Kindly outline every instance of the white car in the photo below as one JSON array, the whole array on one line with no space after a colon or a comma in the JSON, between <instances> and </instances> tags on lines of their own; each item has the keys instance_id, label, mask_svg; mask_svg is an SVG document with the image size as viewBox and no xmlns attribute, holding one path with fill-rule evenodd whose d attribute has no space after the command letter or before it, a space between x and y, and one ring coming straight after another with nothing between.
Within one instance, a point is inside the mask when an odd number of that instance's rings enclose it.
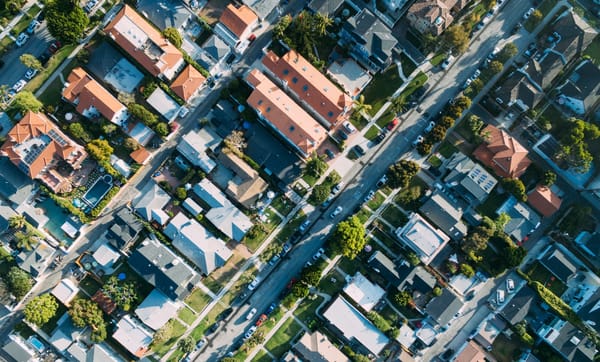
<instances>
[{"instance_id":1,"label":"white car","mask_svg":"<svg viewBox=\"0 0 600 362\"><path fill-rule=\"evenodd\" d=\"M253 335L257 328L256 326L253 326L248 329L248 331L244 334L244 338L242 339L246 340L250 338Z\"/></svg>"},{"instance_id":2,"label":"white car","mask_svg":"<svg viewBox=\"0 0 600 362\"><path fill-rule=\"evenodd\" d=\"M441 67L445 71L454 60L455 58L451 55L450 55L442 62Z\"/></svg>"},{"instance_id":3,"label":"white car","mask_svg":"<svg viewBox=\"0 0 600 362\"><path fill-rule=\"evenodd\" d=\"M37 69L29 68L25 74L25 78L29 80L31 80L38 72L38 70Z\"/></svg>"},{"instance_id":4,"label":"white car","mask_svg":"<svg viewBox=\"0 0 600 362\"><path fill-rule=\"evenodd\" d=\"M371 190L365 197L363 201L365 202L365 203L370 201L371 200L372 200L375 195L375 191Z\"/></svg>"},{"instance_id":5,"label":"white car","mask_svg":"<svg viewBox=\"0 0 600 362\"><path fill-rule=\"evenodd\" d=\"M496 295L496 300L497 304L501 304L504 303L505 299L505 294L504 290L500 289L498 289Z\"/></svg>"},{"instance_id":6,"label":"white car","mask_svg":"<svg viewBox=\"0 0 600 362\"><path fill-rule=\"evenodd\" d=\"M523 19L527 20L532 14L533 13L535 9L534 8L530 8L530 10L529 8L523 16Z\"/></svg>"},{"instance_id":7,"label":"white car","mask_svg":"<svg viewBox=\"0 0 600 362\"><path fill-rule=\"evenodd\" d=\"M378 181L376 185L378 188L384 186L388 180L387 176L385 175L383 175Z\"/></svg>"},{"instance_id":8,"label":"white car","mask_svg":"<svg viewBox=\"0 0 600 362\"><path fill-rule=\"evenodd\" d=\"M424 137L420 135L413 141L412 146L415 147L420 143L424 141Z\"/></svg>"},{"instance_id":9,"label":"white car","mask_svg":"<svg viewBox=\"0 0 600 362\"><path fill-rule=\"evenodd\" d=\"M432 131L435 126L436 125L434 121L430 121L424 131L426 132L424 133L428 133Z\"/></svg>"},{"instance_id":10,"label":"white car","mask_svg":"<svg viewBox=\"0 0 600 362\"><path fill-rule=\"evenodd\" d=\"M21 79L14 84L12 88L15 92L19 92L25 87L27 83L25 80Z\"/></svg>"},{"instance_id":11,"label":"white car","mask_svg":"<svg viewBox=\"0 0 600 362\"><path fill-rule=\"evenodd\" d=\"M319 259L324 254L324 250L323 248L319 248L317 252L317 253L314 254L312 258L315 261Z\"/></svg>"},{"instance_id":12,"label":"white car","mask_svg":"<svg viewBox=\"0 0 600 362\"><path fill-rule=\"evenodd\" d=\"M469 87L472 82L472 79L470 78L468 78L465 82L464 86L463 84L463 89L465 89Z\"/></svg>"},{"instance_id":13,"label":"white car","mask_svg":"<svg viewBox=\"0 0 600 362\"><path fill-rule=\"evenodd\" d=\"M252 308L248 313L246 316L246 320L251 320L257 312L257 309L256 308Z\"/></svg>"},{"instance_id":14,"label":"white car","mask_svg":"<svg viewBox=\"0 0 600 362\"><path fill-rule=\"evenodd\" d=\"M473 81L478 78L481 74L481 72L478 68L471 77L470 79Z\"/></svg>"},{"instance_id":15,"label":"white car","mask_svg":"<svg viewBox=\"0 0 600 362\"><path fill-rule=\"evenodd\" d=\"M16 42L15 42L18 47L20 47L24 45L27 41L29 38L29 36L28 35L24 33L20 33L17 38Z\"/></svg>"},{"instance_id":16,"label":"white car","mask_svg":"<svg viewBox=\"0 0 600 362\"><path fill-rule=\"evenodd\" d=\"M506 280L506 288L508 293L513 293L515 289L515 285L513 280L509 278L509 279Z\"/></svg>"},{"instance_id":17,"label":"white car","mask_svg":"<svg viewBox=\"0 0 600 362\"><path fill-rule=\"evenodd\" d=\"M342 206L338 206L330 215L330 218L334 218L338 215L343 211L343 207Z\"/></svg>"},{"instance_id":18,"label":"white car","mask_svg":"<svg viewBox=\"0 0 600 362\"><path fill-rule=\"evenodd\" d=\"M258 285L261 281L261 279L257 277L248 285L248 290L253 291Z\"/></svg>"},{"instance_id":19,"label":"white car","mask_svg":"<svg viewBox=\"0 0 600 362\"><path fill-rule=\"evenodd\" d=\"M352 133L356 132L356 128L348 121L347 121L343 123L343 127L344 127L346 131L352 134Z\"/></svg>"},{"instance_id":20,"label":"white car","mask_svg":"<svg viewBox=\"0 0 600 362\"><path fill-rule=\"evenodd\" d=\"M332 188L331 193L335 195L336 194L344 187L344 182L340 182Z\"/></svg>"}]
</instances>

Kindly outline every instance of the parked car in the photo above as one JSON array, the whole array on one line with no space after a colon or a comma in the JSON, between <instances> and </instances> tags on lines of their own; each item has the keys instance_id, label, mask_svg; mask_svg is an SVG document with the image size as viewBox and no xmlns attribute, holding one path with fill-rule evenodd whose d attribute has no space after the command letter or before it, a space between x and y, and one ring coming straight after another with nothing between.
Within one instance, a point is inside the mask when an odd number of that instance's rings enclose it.
<instances>
[{"instance_id":1,"label":"parked car","mask_svg":"<svg viewBox=\"0 0 600 362\"><path fill-rule=\"evenodd\" d=\"M372 200L375 195L375 191L371 190L365 197L363 201L365 202L365 203L370 201L371 200Z\"/></svg>"},{"instance_id":2,"label":"parked car","mask_svg":"<svg viewBox=\"0 0 600 362\"><path fill-rule=\"evenodd\" d=\"M62 45L59 41L56 40L49 46L48 51L52 54L53 54L59 49L63 46Z\"/></svg>"},{"instance_id":3,"label":"parked car","mask_svg":"<svg viewBox=\"0 0 600 362\"><path fill-rule=\"evenodd\" d=\"M348 121L347 121L343 123L343 128L351 134L355 132L356 132L356 128Z\"/></svg>"},{"instance_id":4,"label":"parked car","mask_svg":"<svg viewBox=\"0 0 600 362\"><path fill-rule=\"evenodd\" d=\"M377 181L376 186L377 187L379 188L385 185L387 181L388 180L386 175L384 175Z\"/></svg>"},{"instance_id":5,"label":"parked car","mask_svg":"<svg viewBox=\"0 0 600 362\"><path fill-rule=\"evenodd\" d=\"M19 92L25 87L27 83L24 79L21 79L15 83L12 88L15 92Z\"/></svg>"},{"instance_id":6,"label":"parked car","mask_svg":"<svg viewBox=\"0 0 600 362\"><path fill-rule=\"evenodd\" d=\"M248 290L253 291L258 285L261 281L262 280L258 277L256 277L248 286Z\"/></svg>"},{"instance_id":7,"label":"parked car","mask_svg":"<svg viewBox=\"0 0 600 362\"><path fill-rule=\"evenodd\" d=\"M468 292L465 297L465 300L468 301L472 300L475 296L476 295L476 291L474 290L472 290Z\"/></svg>"},{"instance_id":8,"label":"parked car","mask_svg":"<svg viewBox=\"0 0 600 362\"><path fill-rule=\"evenodd\" d=\"M417 137L414 141L413 140L412 146L415 147L420 143L424 141L424 137L420 135L418 136Z\"/></svg>"},{"instance_id":9,"label":"parked car","mask_svg":"<svg viewBox=\"0 0 600 362\"><path fill-rule=\"evenodd\" d=\"M518 33L523 26L521 22L517 23L513 28L512 27L511 34L515 35L514 34Z\"/></svg>"},{"instance_id":10,"label":"parked car","mask_svg":"<svg viewBox=\"0 0 600 362\"><path fill-rule=\"evenodd\" d=\"M386 127L387 130L390 131L395 128L398 124L399 122L398 118L395 118L387 124Z\"/></svg>"},{"instance_id":11,"label":"parked car","mask_svg":"<svg viewBox=\"0 0 600 362\"><path fill-rule=\"evenodd\" d=\"M469 77L465 82L463 86L463 89L465 89L469 87L472 82L472 81Z\"/></svg>"},{"instance_id":12,"label":"parked car","mask_svg":"<svg viewBox=\"0 0 600 362\"><path fill-rule=\"evenodd\" d=\"M346 140L348 140L348 135L342 130L338 130L338 132L336 133L338 137L339 138L345 141Z\"/></svg>"},{"instance_id":13,"label":"parked car","mask_svg":"<svg viewBox=\"0 0 600 362\"><path fill-rule=\"evenodd\" d=\"M533 42L529 44L527 49L524 54L525 54L526 57L530 57L534 55L537 51L537 46L535 42Z\"/></svg>"},{"instance_id":14,"label":"parked car","mask_svg":"<svg viewBox=\"0 0 600 362\"><path fill-rule=\"evenodd\" d=\"M255 326L259 327L260 326L264 323L267 319L268 318L266 314L261 314L257 320L255 324Z\"/></svg>"},{"instance_id":15,"label":"parked car","mask_svg":"<svg viewBox=\"0 0 600 362\"><path fill-rule=\"evenodd\" d=\"M529 19L529 18L535 10L534 8L531 8L527 10L523 16L524 21L525 20Z\"/></svg>"},{"instance_id":16,"label":"parked car","mask_svg":"<svg viewBox=\"0 0 600 362\"><path fill-rule=\"evenodd\" d=\"M35 31L41 24L37 19L33 19L30 23L26 30L28 34L33 34Z\"/></svg>"},{"instance_id":17,"label":"parked car","mask_svg":"<svg viewBox=\"0 0 600 362\"><path fill-rule=\"evenodd\" d=\"M474 73L471 77L470 79L473 81L479 77L481 75L481 71L478 69L476 69Z\"/></svg>"},{"instance_id":18,"label":"parked car","mask_svg":"<svg viewBox=\"0 0 600 362\"><path fill-rule=\"evenodd\" d=\"M325 153L326 155L330 160L335 158L335 154L329 149L325 149Z\"/></svg>"},{"instance_id":19,"label":"parked car","mask_svg":"<svg viewBox=\"0 0 600 362\"><path fill-rule=\"evenodd\" d=\"M500 289L498 289L496 293L496 300L497 304L501 304L504 303L505 299L505 294L504 290Z\"/></svg>"},{"instance_id":20,"label":"parked car","mask_svg":"<svg viewBox=\"0 0 600 362\"><path fill-rule=\"evenodd\" d=\"M335 197L335 195L334 194L330 194L327 199L321 204L321 207L324 209L328 207L331 203Z\"/></svg>"},{"instance_id":21,"label":"parked car","mask_svg":"<svg viewBox=\"0 0 600 362\"><path fill-rule=\"evenodd\" d=\"M330 218L334 218L338 215L343 211L343 207L342 206L338 206L330 215Z\"/></svg>"},{"instance_id":22,"label":"parked car","mask_svg":"<svg viewBox=\"0 0 600 362\"><path fill-rule=\"evenodd\" d=\"M353 148L353 150L360 158L360 156L364 156L366 153L364 149L359 145L355 145Z\"/></svg>"},{"instance_id":23,"label":"parked car","mask_svg":"<svg viewBox=\"0 0 600 362\"><path fill-rule=\"evenodd\" d=\"M277 304L275 303L271 303L270 305L265 312L265 313L267 316L271 314L275 309L277 306Z\"/></svg>"},{"instance_id":24,"label":"parked car","mask_svg":"<svg viewBox=\"0 0 600 362\"><path fill-rule=\"evenodd\" d=\"M27 41L29 38L29 36L28 35L24 33L20 33L17 38L16 42L15 42L18 47L20 47L24 45Z\"/></svg>"},{"instance_id":25,"label":"parked car","mask_svg":"<svg viewBox=\"0 0 600 362\"><path fill-rule=\"evenodd\" d=\"M244 335L244 340L246 340L250 338L255 332L257 328L256 326L251 326Z\"/></svg>"},{"instance_id":26,"label":"parked car","mask_svg":"<svg viewBox=\"0 0 600 362\"><path fill-rule=\"evenodd\" d=\"M455 59L454 56L450 55L441 63L441 68L444 70L448 69L448 68L450 65L454 60Z\"/></svg>"},{"instance_id":27,"label":"parked car","mask_svg":"<svg viewBox=\"0 0 600 362\"><path fill-rule=\"evenodd\" d=\"M47 51L44 52L44 53L37 57L38 61L40 61L41 64L45 66L47 63L51 56L51 54Z\"/></svg>"},{"instance_id":28,"label":"parked car","mask_svg":"<svg viewBox=\"0 0 600 362\"><path fill-rule=\"evenodd\" d=\"M430 121L424 131L426 132L424 133L428 133L432 131L432 130L435 126L436 125L434 121Z\"/></svg>"},{"instance_id":29,"label":"parked car","mask_svg":"<svg viewBox=\"0 0 600 362\"><path fill-rule=\"evenodd\" d=\"M179 111L179 117L181 118L185 118L188 113L190 112L189 108L182 106Z\"/></svg>"},{"instance_id":30,"label":"parked car","mask_svg":"<svg viewBox=\"0 0 600 362\"><path fill-rule=\"evenodd\" d=\"M376 144L378 144L382 142L385 138L386 134L382 132L380 133L379 133L373 141Z\"/></svg>"},{"instance_id":31,"label":"parked car","mask_svg":"<svg viewBox=\"0 0 600 362\"><path fill-rule=\"evenodd\" d=\"M85 6L84 5L84 10L89 13L89 11L90 13L97 4L98 2L98 0L89 0Z\"/></svg>"},{"instance_id":32,"label":"parked car","mask_svg":"<svg viewBox=\"0 0 600 362\"><path fill-rule=\"evenodd\" d=\"M253 318L257 311L257 309L256 308L252 308L247 314L246 316L246 320L249 320Z\"/></svg>"},{"instance_id":33,"label":"parked car","mask_svg":"<svg viewBox=\"0 0 600 362\"><path fill-rule=\"evenodd\" d=\"M271 258L268 263L271 266L275 265L280 259L281 258L279 254L277 254Z\"/></svg>"},{"instance_id":34,"label":"parked car","mask_svg":"<svg viewBox=\"0 0 600 362\"><path fill-rule=\"evenodd\" d=\"M316 261L317 260L324 254L324 250L323 248L319 248L317 252L313 255L312 259Z\"/></svg>"},{"instance_id":35,"label":"parked car","mask_svg":"<svg viewBox=\"0 0 600 362\"><path fill-rule=\"evenodd\" d=\"M33 68L29 68L26 72L25 74L25 78L29 80L30 80L37 75L38 71L38 70Z\"/></svg>"},{"instance_id":36,"label":"parked car","mask_svg":"<svg viewBox=\"0 0 600 362\"><path fill-rule=\"evenodd\" d=\"M340 182L332 188L331 193L335 195L336 194L343 189L344 185L345 185L343 181Z\"/></svg>"},{"instance_id":37,"label":"parked car","mask_svg":"<svg viewBox=\"0 0 600 362\"><path fill-rule=\"evenodd\" d=\"M285 243L282 248L283 251L287 253L288 252L291 250L292 246L291 244L287 243Z\"/></svg>"},{"instance_id":38,"label":"parked car","mask_svg":"<svg viewBox=\"0 0 600 362\"><path fill-rule=\"evenodd\" d=\"M208 341L204 338L203 338L197 342L196 346L196 350L200 350L207 342Z\"/></svg>"},{"instance_id":39,"label":"parked car","mask_svg":"<svg viewBox=\"0 0 600 362\"><path fill-rule=\"evenodd\" d=\"M299 230L301 232L305 232L310 225L311 221L307 219L300 225Z\"/></svg>"},{"instance_id":40,"label":"parked car","mask_svg":"<svg viewBox=\"0 0 600 362\"><path fill-rule=\"evenodd\" d=\"M515 285L513 279L510 279L510 278L506 280L506 284L507 292L509 293L513 293L515 289Z\"/></svg>"}]
</instances>

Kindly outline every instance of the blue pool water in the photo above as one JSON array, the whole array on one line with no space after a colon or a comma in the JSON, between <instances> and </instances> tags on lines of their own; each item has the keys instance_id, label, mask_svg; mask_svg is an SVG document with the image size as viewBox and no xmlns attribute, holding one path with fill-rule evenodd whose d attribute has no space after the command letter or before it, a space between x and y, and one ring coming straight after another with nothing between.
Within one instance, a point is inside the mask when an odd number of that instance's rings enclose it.
<instances>
[{"instance_id":1,"label":"blue pool water","mask_svg":"<svg viewBox=\"0 0 600 362\"><path fill-rule=\"evenodd\" d=\"M31 336L28 340L29 343L39 352L43 352L45 348L44 344L34 336Z\"/></svg>"},{"instance_id":2,"label":"blue pool water","mask_svg":"<svg viewBox=\"0 0 600 362\"><path fill-rule=\"evenodd\" d=\"M44 214L48 217L49 221L42 227L56 239L63 242L67 247L71 245L74 240L69 237L61 228L61 227L70 215L67 211L58 206L52 199L48 197L48 198L35 206L44 210Z\"/></svg>"},{"instance_id":3,"label":"blue pool water","mask_svg":"<svg viewBox=\"0 0 600 362\"><path fill-rule=\"evenodd\" d=\"M109 175L103 175L95 181L95 182L92 186L85 194L82 198L82 201L86 203L91 209L97 206L97 205L108 192L112 187L112 177Z\"/></svg>"}]
</instances>

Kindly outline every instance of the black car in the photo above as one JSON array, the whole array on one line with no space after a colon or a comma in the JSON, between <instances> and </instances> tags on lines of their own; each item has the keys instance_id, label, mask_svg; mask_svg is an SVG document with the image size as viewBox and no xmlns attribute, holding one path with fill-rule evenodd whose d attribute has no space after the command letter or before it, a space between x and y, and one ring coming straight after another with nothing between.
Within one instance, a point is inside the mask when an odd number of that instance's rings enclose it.
<instances>
[{"instance_id":1,"label":"black car","mask_svg":"<svg viewBox=\"0 0 600 362\"><path fill-rule=\"evenodd\" d=\"M348 139L348 135L344 132L341 130L340 129L337 133L338 138L340 138L345 141L346 140Z\"/></svg>"},{"instance_id":2,"label":"black car","mask_svg":"<svg viewBox=\"0 0 600 362\"><path fill-rule=\"evenodd\" d=\"M205 331L205 335L208 335L214 333L218 328L221 322L219 321L218 321L214 323Z\"/></svg>"},{"instance_id":3,"label":"black car","mask_svg":"<svg viewBox=\"0 0 600 362\"><path fill-rule=\"evenodd\" d=\"M325 153L330 160L334 158L335 158L335 154L330 150L329 149L325 149Z\"/></svg>"},{"instance_id":4,"label":"black car","mask_svg":"<svg viewBox=\"0 0 600 362\"><path fill-rule=\"evenodd\" d=\"M219 320L223 320L229 317L233 312L233 308L229 307L231 308L228 308L221 313L218 318Z\"/></svg>"},{"instance_id":5,"label":"black car","mask_svg":"<svg viewBox=\"0 0 600 362\"><path fill-rule=\"evenodd\" d=\"M46 65L51 56L51 54L47 51L44 52L44 53L39 56L38 56L37 60L38 59L42 65Z\"/></svg>"},{"instance_id":6,"label":"black car","mask_svg":"<svg viewBox=\"0 0 600 362\"><path fill-rule=\"evenodd\" d=\"M353 148L353 151L359 156L364 156L366 153L364 149L359 145L355 145Z\"/></svg>"},{"instance_id":7,"label":"black car","mask_svg":"<svg viewBox=\"0 0 600 362\"><path fill-rule=\"evenodd\" d=\"M375 139L374 140L375 143L378 144L382 142L385 138L386 133L379 133Z\"/></svg>"}]
</instances>

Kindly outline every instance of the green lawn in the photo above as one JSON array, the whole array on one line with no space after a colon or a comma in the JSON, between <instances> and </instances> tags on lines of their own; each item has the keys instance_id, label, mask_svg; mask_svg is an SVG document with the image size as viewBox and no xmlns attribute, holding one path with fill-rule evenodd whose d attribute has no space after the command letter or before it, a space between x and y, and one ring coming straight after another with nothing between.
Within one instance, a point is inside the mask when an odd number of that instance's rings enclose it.
<instances>
[{"instance_id":1,"label":"green lawn","mask_svg":"<svg viewBox=\"0 0 600 362\"><path fill-rule=\"evenodd\" d=\"M184 307L179 311L178 316L181 320L190 325L194 322L197 316L190 308L186 307Z\"/></svg>"},{"instance_id":2,"label":"green lawn","mask_svg":"<svg viewBox=\"0 0 600 362\"><path fill-rule=\"evenodd\" d=\"M396 64L392 64L386 71L375 75L370 83L363 92L365 98L365 102L372 106L370 113L371 115L375 115L387 100L403 83L402 79L400 77Z\"/></svg>"},{"instance_id":3,"label":"green lawn","mask_svg":"<svg viewBox=\"0 0 600 362\"><path fill-rule=\"evenodd\" d=\"M353 113L351 117L350 116L350 121L358 130L362 130L369 122L365 117L358 113Z\"/></svg>"},{"instance_id":4,"label":"green lawn","mask_svg":"<svg viewBox=\"0 0 600 362\"><path fill-rule=\"evenodd\" d=\"M189 305L196 313L200 313L210 302L211 300L210 296L206 294L200 289L195 289L193 293L188 296L185 301L187 305Z\"/></svg>"},{"instance_id":5,"label":"green lawn","mask_svg":"<svg viewBox=\"0 0 600 362\"><path fill-rule=\"evenodd\" d=\"M41 326L41 329L48 334L52 334L52 333L57 326L58 321L67 311L67 307L62 304L63 303L58 303L58 308L55 314L48 322Z\"/></svg>"},{"instance_id":6,"label":"green lawn","mask_svg":"<svg viewBox=\"0 0 600 362\"><path fill-rule=\"evenodd\" d=\"M364 207L360 207L362 208L355 214L359 219L362 223L365 223L373 213L365 208Z\"/></svg>"},{"instance_id":7,"label":"green lawn","mask_svg":"<svg viewBox=\"0 0 600 362\"><path fill-rule=\"evenodd\" d=\"M392 251L397 254L403 253L401 248L398 244L396 240L389 232L385 232L378 228L374 228L371 232L371 234L375 237Z\"/></svg>"},{"instance_id":8,"label":"green lawn","mask_svg":"<svg viewBox=\"0 0 600 362\"><path fill-rule=\"evenodd\" d=\"M76 45L69 44L64 46L55 53L50 59L47 64L45 69L38 74L35 78L28 82L24 89L29 91L34 92L41 86L69 55L74 49L75 49Z\"/></svg>"},{"instance_id":9,"label":"green lawn","mask_svg":"<svg viewBox=\"0 0 600 362\"><path fill-rule=\"evenodd\" d=\"M406 99L416 90L427 82L428 78L428 77L425 73L421 72L419 72L407 86L401 93L399 97Z\"/></svg>"},{"instance_id":10,"label":"green lawn","mask_svg":"<svg viewBox=\"0 0 600 362\"><path fill-rule=\"evenodd\" d=\"M261 230L259 229L254 237L249 236L248 234L244 237L243 241L246 246L253 252L259 247L282 220L280 217L270 210L268 209L264 212L268 219L268 222L264 224L266 230Z\"/></svg>"},{"instance_id":11,"label":"green lawn","mask_svg":"<svg viewBox=\"0 0 600 362\"><path fill-rule=\"evenodd\" d=\"M397 195L394 200L397 203L405 210L416 211L420 206L419 200L425 192L427 188L426 183L417 177L413 177L408 187L401 190Z\"/></svg>"},{"instance_id":12,"label":"green lawn","mask_svg":"<svg viewBox=\"0 0 600 362\"><path fill-rule=\"evenodd\" d=\"M187 328L179 322L173 319L172 319L167 322L171 324L172 330L171 338L161 343L156 344L151 347L152 349L157 355L162 356L166 354L169 350L176 342L185 332Z\"/></svg>"},{"instance_id":13,"label":"green lawn","mask_svg":"<svg viewBox=\"0 0 600 362\"><path fill-rule=\"evenodd\" d=\"M382 205L385 200L385 198L382 193L376 192L373 198L367 203L367 205L370 209L375 211L376 210Z\"/></svg>"},{"instance_id":14,"label":"green lawn","mask_svg":"<svg viewBox=\"0 0 600 362\"><path fill-rule=\"evenodd\" d=\"M379 127L373 125L364 135L365 138L371 141L375 139L378 135L380 131Z\"/></svg>"},{"instance_id":15,"label":"green lawn","mask_svg":"<svg viewBox=\"0 0 600 362\"><path fill-rule=\"evenodd\" d=\"M323 302L324 298L318 295L314 300L310 300L309 298L305 298L302 302L294 312L294 315L303 322L307 324L315 318L316 309L317 309L319 305Z\"/></svg>"},{"instance_id":16,"label":"green lawn","mask_svg":"<svg viewBox=\"0 0 600 362\"><path fill-rule=\"evenodd\" d=\"M507 337L503 334L499 334L494 341L492 345L492 349L491 354L496 358L498 362L511 362L518 358L518 354L520 354L521 348L527 347L521 343L518 338L520 338L514 333L511 338Z\"/></svg>"},{"instance_id":17,"label":"green lawn","mask_svg":"<svg viewBox=\"0 0 600 362\"><path fill-rule=\"evenodd\" d=\"M392 225L396 227L400 227L404 225L408 221L408 217L398 208L392 204L391 204L386 207L381 216Z\"/></svg>"},{"instance_id":18,"label":"green lawn","mask_svg":"<svg viewBox=\"0 0 600 362\"><path fill-rule=\"evenodd\" d=\"M448 141L446 140L441 143L437 150L440 154L446 158L450 158L454 153L458 152L458 149L452 144ZM462 122L465 123L467 122Z\"/></svg>"},{"instance_id":19,"label":"green lawn","mask_svg":"<svg viewBox=\"0 0 600 362\"><path fill-rule=\"evenodd\" d=\"M436 54L430 61L430 62L433 66L437 66L445 59L447 55L445 52L443 52Z\"/></svg>"},{"instance_id":20,"label":"green lawn","mask_svg":"<svg viewBox=\"0 0 600 362\"><path fill-rule=\"evenodd\" d=\"M94 295L101 287L101 285L94 279L90 276L88 276L82 280L79 284L80 289L86 293L90 297Z\"/></svg>"},{"instance_id":21,"label":"green lawn","mask_svg":"<svg viewBox=\"0 0 600 362\"><path fill-rule=\"evenodd\" d=\"M305 174L302 175L302 179L311 187L313 187L317 182L318 180L319 179L311 175L305 173Z\"/></svg>"},{"instance_id":22,"label":"green lawn","mask_svg":"<svg viewBox=\"0 0 600 362\"><path fill-rule=\"evenodd\" d=\"M38 98L43 104L47 105L51 105L55 107L58 106L61 101L61 92L64 85L59 77L57 77L51 82L42 94Z\"/></svg>"},{"instance_id":23,"label":"green lawn","mask_svg":"<svg viewBox=\"0 0 600 362\"><path fill-rule=\"evenodd\" d=\"M593 62L598 66L600 65L600 37L597 36L594 40L586 49L583 55L587 55L591 57Z\"/></svg>"},{"instance_id":24,"label":"green lawn","mask_svg":"<svg viewBox=\"0 0 600 362\"><path fill-rule=\"evenodd\" d=\"M404 76L409 77L414 71L417 67L417 65L407 56L403 53L400 54L400 59Z\"/></svg>"},{"instance_id":25,"label":"green lawn","mask_svg":"<svg viewBox=\"0 0 600 362\"><path fill-rule=\"evenodd\" d=\"M303 211L300 210L288 223L284 226L276 237L277 240L281 242L286 242L289 237L296 231L301 224L307 218Z\"/></svg>"},{"instance_id":26,"label":"green lawn","mask_svg":"<svg viewBox=\"0 0 600 362\"><path fill-rule=\"evenodd\" d=\"M394 119L395 115L392 111L389 110L389 107L387 111L377 119L376 123L379 127L383 129L385 127Z\"/></svg>"},{"instance_id":27,"label":"green lawn","mask_svg":"<svg viewBox=\"0 0 600 362\"><path fill-rule=\"evenodd\" d=\"M30 24L33 17L27 13L23 16L22 16L18 23L10 30L10 33L15 36L26 30L26 29L29 25ZM37 8L39 12L39 7L37 7Z\"/></svg>"},{"instance_id":28,"label":"green lawn","mask_svg":"<svg viewBox=\"0 0 600 362\"><path fill-rule=\"evenodd\" d=\"M431 155L428 160L428 161L432 167L438 168L440 165L441 167L442 161L435 155Z\"/></svg>"},{"instance_id":29,"label":"green lawn","mask_svg":"<svg viewBox=\"0 0 600 362\"><path fill-rule=\"evenodd\" d=\"M281 214L285 216L287 216L292 210L296 205L284 195L280 195L275 198L271 204L271 206Z\"/></svg>"},{"instance_id":30,"label":"green lawn","mask_svg":"<svg viewBox=\"0 0 600 362\"><path fill-rule=\"evenodd\" d=\"M337 293L343 288L345 283L344 278L342 274L335 270L331 270L328 274L323 277L319 283L318 287L319 291L327 294L333 297Z\"/></svg>"},{"instance_id":31,"label":"green lawn","mask_svg":"<svg viewBox=\"0 0 600 362\"><path fill-rule=\"evenodd\" d=\"M303 328L291 317L283 323L279 329L266 344L265 347L274 355L278 358L282 357L291 347L290 343Z\"/></svg>"},{"instance_id":32,"label":"green lawn","mask_svg":"<svg viewBox=\"0 0 600 362\"><path fill-rule=\"evenodd\" d=\"M559 297L567 290L567 288L564 283L559 280L547 269L540 263L536 261L527 272L527 274L531 279L539 282Z\"/></svg>"},{"instance_id":33,"label":"green lawn","mask_svg":"<svg viewBox=\"0 0 600 362\"><path fill-rule=\"evenodd\" d=\"M252 360L252 362L270 362L274 361L272 359L264 349L261 349L255 356Z\"/></svg>"}]
</instances>

